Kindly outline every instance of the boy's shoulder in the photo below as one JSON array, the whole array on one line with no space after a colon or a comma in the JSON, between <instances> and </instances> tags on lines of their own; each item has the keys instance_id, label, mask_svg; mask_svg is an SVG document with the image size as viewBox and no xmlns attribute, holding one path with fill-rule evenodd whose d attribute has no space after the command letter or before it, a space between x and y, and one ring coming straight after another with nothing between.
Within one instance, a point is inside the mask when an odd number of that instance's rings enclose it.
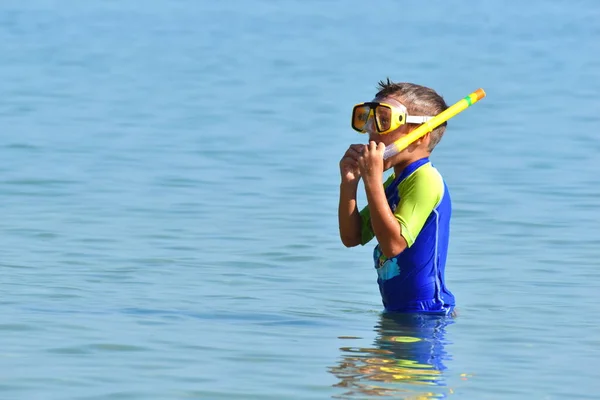
<instances>
[{"instance_id":1,"label":"boy's shoulder","mask_svg":"<svg viewBox=\"0 0 600 400\"><path fill-rule=\"evenodd\" d=\"M383 185L387 187L393 184L399 187L413 185L417 183L424 185L430 184L437 187L440 183L444 185L444 178L437 168L429 161L423 164L400 179L396 179L395 173L392 173L385 181Z\"/></svg>"},{"instance_id":2,"label":"boy's shoulder","mask_svg":"<svg viewBox=\"0 0 600 400\"><path fill-rule=\"evenodd\" d=\"M443 181L443 177L439 170L438 170L430 161L420 166L409 175L407 176L405 180L413 179L414 180L429 181L433 180L438 182L439 180Z\"/></svg>"},{"instance_id":3,"label":"boy's shoulder","mask_svg":"<svg viewBox=\"0 0 600 400\"><path fill-rule=\"evenodd\" d=\"M441 173L429 162L422 165L398 183L398 189L400 196L415 196L422 201L424 197L436 199L435 203L437 204L442 198L446 189L445 181Z\"/></svg>"}]
</instances>

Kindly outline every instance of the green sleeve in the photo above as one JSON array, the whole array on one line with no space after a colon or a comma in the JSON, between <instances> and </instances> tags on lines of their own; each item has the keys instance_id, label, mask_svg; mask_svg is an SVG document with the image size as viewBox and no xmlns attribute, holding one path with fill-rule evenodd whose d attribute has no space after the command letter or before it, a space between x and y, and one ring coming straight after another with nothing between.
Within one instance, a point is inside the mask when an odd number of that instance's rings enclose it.
<instances>
[{"instance_id":1,"label":"green sleeve","mask_svg":"<svg viewBox=\"0 0 600 400\"><path fill-rule=\"evenodd\" d=\"M402 181L398 188L399 191L400 201L394 212L394 215L401 226L401 233L407 243L408 247L412 246L430 214L437 206L443 197L444 191L444 183L440 174L432 167L424 166Z\"/></svg>"},{"instance_id":2,"label":"green sleeve","mask_svg":"<svg viewBox=\"0 0 600 400\"><path fill-rule=\"evenodd\" d=\"M367 204L360 212L361 220L361 245L364 245L371 241L374 236L374 233L372 229L370 217L370 211Z\"/></svg>"}]
</instances>

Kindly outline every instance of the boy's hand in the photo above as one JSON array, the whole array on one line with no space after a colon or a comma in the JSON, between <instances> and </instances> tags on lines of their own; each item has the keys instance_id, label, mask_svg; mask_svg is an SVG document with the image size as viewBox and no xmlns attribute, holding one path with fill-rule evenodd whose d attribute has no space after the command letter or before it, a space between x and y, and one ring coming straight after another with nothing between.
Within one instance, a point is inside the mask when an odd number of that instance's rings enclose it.
<instances>
[{"instance_id":1,"label":"boy's hand","mask_svg":"<svg viewBox=\"0 0 600 400\"><path fill-rule=\"evenodd\" d=\"M370 141L368 146L364 146L364 150L358 160L358 165L361 175L365 181L365 183L372 181L376 181L381 183L384 167L384 160L383 158L385 150L385 143L377 143L373 141Z\"/></svg>"},{"instance_id":2,"label":"boy's hand","mask_svg":"<svg viewBox=\"0 0 600 400\"><path fill-rule=\"evenodd\" d=\"M366 146L362 144L352 144L345 153L340 162L340 170L342 179L342 183L346 183L357 184L360 178L360 171L358 165L358 161L362 151Z\"/></svg>"}]
</instances>

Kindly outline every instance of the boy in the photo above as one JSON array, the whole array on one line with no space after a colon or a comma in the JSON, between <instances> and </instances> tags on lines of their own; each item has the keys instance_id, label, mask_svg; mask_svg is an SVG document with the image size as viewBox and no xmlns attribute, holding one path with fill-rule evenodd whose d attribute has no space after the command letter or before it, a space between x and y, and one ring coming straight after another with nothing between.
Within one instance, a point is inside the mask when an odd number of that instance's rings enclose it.
<instances>
[{"instance_id":1,"label":"boy","mask_svg":"<svg viewBox=\"0 0 600 400\"><path fill-rule=\"evenodd\" d=\"M389 80L379 82L379 89L374 101L357 105L353 108L352 127L359 132L369 134L369 145L354 144L349 147L340 162L341 181L338 216L341 241L347 248L366 244L375 236L377 243L373 255L379 288L385 311L450 315L453 311L456 300L445 284L445 268L449 237L449 226L451 214L451 201L445 181L429 160L431 152L441 139L447 124L443 124L413 143L408 148L386 160L382 159L385 147L448 107L442 97L429 88L409 83L394 83ZM358 182L363 179L368 205L359 212L356 199ZM382 184L384 171L393 167L394 173Z\"/></svg>"}]
</instances>

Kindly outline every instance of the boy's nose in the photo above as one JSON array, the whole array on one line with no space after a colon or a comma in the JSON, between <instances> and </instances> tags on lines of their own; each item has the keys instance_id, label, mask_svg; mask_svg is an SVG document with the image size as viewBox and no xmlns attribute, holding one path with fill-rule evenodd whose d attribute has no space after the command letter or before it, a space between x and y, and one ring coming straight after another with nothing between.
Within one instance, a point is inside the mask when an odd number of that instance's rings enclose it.
<instances>
[{"instance_id":1,"label":"boy's nose","mask_svg":"<svg viewBox=\"0 0 600 400\"><path fill-rule=\"evenodd\" d=\"M377 134L376 133L376 129L375 122L373 117L370 117L365 125L365 126L364 130L369 133L369 135Z\"/></svg>"}]
</instances>

